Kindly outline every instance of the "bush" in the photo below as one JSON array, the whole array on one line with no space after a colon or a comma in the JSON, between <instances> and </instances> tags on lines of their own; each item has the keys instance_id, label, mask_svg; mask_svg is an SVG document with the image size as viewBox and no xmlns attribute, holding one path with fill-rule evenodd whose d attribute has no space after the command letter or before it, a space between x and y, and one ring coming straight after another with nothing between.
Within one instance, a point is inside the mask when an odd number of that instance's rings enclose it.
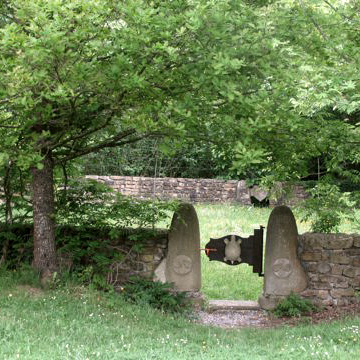
<instances>
[{"instance_id":1,"label":"bush","mask_svg":"<svg viewBox=\"0 0 360 360\"><path fill-rule=\"evenodd\" d=\"M146 304L152 307L167 313L182 313L186 312L191 308L185 292L175 292L173 288L172 284L153 281L140 278L132 278L130 282L123 287L121 294L126 300L130 302L142 305Z\"/></svg>"},{"instance_id":2,"label":"bush","mask_svg":"<svg viewBox=\"0 0 360 360\"><path fill-rule=\"evenodd\" d=\"M136 227L153 227L157 223L168 218L171 213L176 210L178 203L174 201L170 202L155 200L141 200L134 198L126 197L104 184L98 182L92 179L70 180L68 187L60 187L56 192L56 220L57 224L79 226L89 226L90 224L99 228L112 226L113 228Z\"/></svg>"},{"instance_id":3,"label":"bush","mask_svg":"<svg viewBox=\"0 0 360 360\"><path fill-rule=\"evenodd\" d=\"M319 233L323 233L338 232L338 228L341 223L343 216L347 216L352 215L352 208L355 204L350 199L350 193L342 193L337 186L324 182L320 182L312 189L308 191L312 197L304 201L303 210L302 221L311 221L311 231Z\"/></svg>"},{"instance_id":4,"label":"bush","mask_svg":"<svg viewBox=\"0 0 360 360\"><path fill-rule=\"evenodd\" d=\"M273 314L278 317L299 317L316 311L316 306L312 304L310 300L304 299L298 295L291 292L286 298L279 303L273 311Z\"/></svg>"}]
</instances>

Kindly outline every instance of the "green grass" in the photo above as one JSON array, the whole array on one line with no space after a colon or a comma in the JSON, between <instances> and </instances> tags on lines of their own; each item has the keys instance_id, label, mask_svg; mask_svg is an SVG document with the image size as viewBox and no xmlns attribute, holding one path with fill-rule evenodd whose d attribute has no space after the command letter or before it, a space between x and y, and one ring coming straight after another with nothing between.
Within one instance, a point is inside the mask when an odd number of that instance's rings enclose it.
<instances>
[{"instance_id":1,"label":"green grass","mask_svg":"<svg viewBox=\"0 0 360 360\"><path fill-rule=\"evenodd\" d=\"M55 290L43 291L35 287L36 282L27 277L26 282L31 282L31 286L23 285L23 279L11 273L1 272L0 277L0 359L7 359L132 359L225 359L355 359L360 357L360 318L355 318L329 325L313 326L305 325L294 328L225 330L197 325L188 319L168 316L149 308L130 305L124 302L119 295L99 293L82 287L68 287Z\"/></svg>"},{"instance_id":2,"label":"green grass","mask_svg":"<svg viewBox=\"0 0 360 360\"><path fill-rule=\"evenodd\" d=\"M263 278L252 272L252 268L246 264L242 264L237 266L230 266L218 261L209 261L203 250L201 254L202 278L202 288L201 290L208 299L228 299L251 300L257 300L262 291L263 283ZM252 235L254 229L262 225L266 227L272 208L256 208L251 206L225 205L197 205L196 208L199 220L201 237L201 246L203 249L210 238L216 238L231 234L236 234L245 237ZM294 213L296 220L299 234L309 231L310 227L309 223L301 223L299 214L295 209ZM354 231L353 224L344 220L339 230L350 233ZM266 238L266 228L264 231L264 243Z\"/></svg>"},{"instance_id":3,"label":"green grass","mask_svg":"<svg viewBox=\"0 0 360 360\"><path fill-rule=\"evenodd\" d=\"M126 360L137 359L173 359L177 360L188 359L194 360L211 359L291 359L356 359L360 357L360 317L355 317L339 322L314 326L304 325L292 328L226 330L198 325L189 319L165 315L148 307L126 304L119 295L100 293L87 288L71 285L54 290L42 291L37 280L29 271L6 272L0 270L0 359L122 359ZM226 234L236 233L247 238L258 225L266 225L271 210L247 207L211 205L196 206L200 222L202 247L206 244L210 237L220 237ZM262 289L262 280L246 265L232 267L218 262L209 262L206 256L202 253L203 291L208 298L256 299ZM303 232L308 229L298 222L299 232Z\"/></svg>"}]
</instances>

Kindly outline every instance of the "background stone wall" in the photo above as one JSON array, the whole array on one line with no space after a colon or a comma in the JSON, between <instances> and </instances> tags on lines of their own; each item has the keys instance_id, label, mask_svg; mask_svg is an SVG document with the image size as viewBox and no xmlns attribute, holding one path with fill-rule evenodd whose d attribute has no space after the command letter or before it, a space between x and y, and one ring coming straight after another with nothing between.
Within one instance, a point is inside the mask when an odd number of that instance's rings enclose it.
<instances>
[{"instance_id":1,"label":"background stone wall","mask_svg":"<svg viewBox=\"0 0 360 360\"><path fill-rule=\"evenodd\" d=\"M87 178L91 178L109 185L124 195L146 199L150 198L171 199L176 199L192 203L238 203L244 205L250 205L253 197L259 201L270 198L270 205L277 205L281 204L292 205L308 196L301 186L294 186L289 190L280 185L275 188L272 194L256 186L249 188L244 180L191 179L185 178L159 178L139 177L117 176L104 176L88 175Z\"/></svg>"},{"instance_id":2,"label":"background stone wall","mask_svg":"<svg viewBox=\"0 0 360 360\"><path fill-rule=\"evenodd\" d=\"M325 305L345 305L359 300L358 296L360 289L360 235L354 234L324 234L306 233L299 236L299 256L308 278L308 288L300 295L312 299L315 303Z\"/></svg>"}]
</instances>

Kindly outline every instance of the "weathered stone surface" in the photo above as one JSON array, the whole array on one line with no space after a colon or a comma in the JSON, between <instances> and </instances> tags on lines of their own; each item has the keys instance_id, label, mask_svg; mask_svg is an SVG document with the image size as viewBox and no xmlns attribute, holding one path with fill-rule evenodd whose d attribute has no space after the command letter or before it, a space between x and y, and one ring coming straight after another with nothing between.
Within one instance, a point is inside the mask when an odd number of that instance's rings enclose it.
<instances>
[{"instance_id":1,"label":"weathered stone surface","mask_svg":"<svg viewBox=\"0 0 360 360\"><path fill-rule=\"evenodd\" d=\"M257 310L260 308L258 302L254 301L236 300L209 300L208 304L207 309L210 312L221 310Z\"/></svg>"},{"instance_id":2,"label":"weathered stone surface","mask_svg":"<svg viewBox=\"0 0 360 360\"><path fill-rule=\"evenodd\" d=\"M352 261L352 265L356 267L360 267L360 257L354 257Z\"/></svg>"},{"instance_id":3,"label":"weathered stone surface","mask_svg":"<svg viewBox=\"0 0 360 360\"><path fill-rule=\"evenodd\" d=\"M347 280L347 278L345 276L339 275L323 274L320 274L319 276L319 280L323 282L328 282L332 285L340 283L348 281Z\"/></svg>"},{"instance_id":4,"label":"weathered stone surface","mask_svg":"<svg viewBox=\"0 0 360 360\"><path fill-rule=\"evenodd\" d=\"M299 294L302 295L300 296L313 298L315 297L321 299L326 299L324 300L330 299L330 294L328 290L327 290L308 289L307 289Z\"/></svg>"},{"instance_id":5,"label":"weathered stone surface","mask_svg":"<svg viewBox=\"0 0 360 360\"><path fill-rule=\"evenodd\" d=\"M317 271L322 274L325 274L331 271L331 265L329 263L325 262L320 262L317 267Z\"/></svg>"},{"instance_id":6,"label":"weathered stone surface","mask_svg":"<svg viewBox=\"0 0 360 360\"><path fill-rule=\"evenodd\" d=\"M353 278L349 279L349 284L356 289L358 289L360 286L360 277L355 277L357 278Z\"/></svg>"},{"instance_id":7,"label":"weathered stone surface","mask_svg":"<svg viewBox=\"0 0 360 360\"><path fill-rule=\"evenodd\" d=\"M326 281L315 281L310 284L311 288L315 289L324 290L328 290L333 289L333 283L332 285L329 281L325 280Z\"/></svg>"},{"instance_id":8,"label":"weathered stone surface","mask_svg":"<svg viewBox=\"0 0 360 360\"><path fill-rule=\"evenodd\" d=\"M292 292L299 293L305 289L307 285L307 281L305 273L297 256L298 238L297 228L294 216L289 208L285 206L275 207L270 216L267 228L267 234L265 254L265 264L264 287L263 295L259 301L260 305L265 308L271 305L270 297L287 296ZM265 304L269 301L269 305Z\"/></svg>"},{"instance_id":9,"label":"weathered stone surface","mask_svg":"<svg viewBox=\"0 0 360 360\"><path fill-rule=\"evenodd\" d=\"M249 189L250 195L251 196L255 198L259 201L261 201L265 200L268 196L269 195L268 191L267 191L263 189L258 186L255 185Z\"/></svg>"},{"instance_id":10,"label":"weathered stone surface","mask_svg":"<svg viewBox=\"0 0 360 360\"><path fill-rule=\"evenodd\" d=\"M324 249L345 249L350 248L353 244L353 236L345 234L321 234L322 236L321 243Z\"/></svg>"},{"instance_id":11,"label":"weathered stone surface","mask_svg":"<svg viewBox=\"0 0 360 360\"><path fill-rule=\"evenodd\" d=\"M350 297L355 295L354 289L352 288L349 288L345 289L334 289L330 291L330 295L334 298L346 297Z\"/></svg>"},{"instance_id":12,"label":"weathered stone surface","mask_svg":"<svg viewBox=\"0 0 360 360\"><path fill-rule=\"evenodd\" d=\"M302 265L306 273L312 272L316 272L317 271L318 263L316 262L308 262L304 261L306 262L302 262Z\"/></svg>"},{"instance_id":13,"label":"weathered stone surface","mask_svg":"<svg viewBox=\"0 0 360 360\"><path fill-rule=\"evenodd\" d=\"M309 251L301 253L300 257L302 261L320 261L322 258L322 253L320 252L310 252Z\"/></svg>"},{"instance_id":14,"label":"weathered stone surface","mask_svg":"<svg viewBox=\"0 0 360 360\"><path fill-rule=\"evenodd\" d=\"M307 276L308 274L308 278L310 281L311 282L319 281L319 278L320 274L316 273L308 273Z\"/></svg>"},{"instance_id":15,"label":"weathered stone surface","mask_svg":"<svg viewBox=\"0 0 360 360\"><path fill-rule=\"evenodd\" d=\"M165 275L167 282L174 283L176 289L182 291L196 291L200 290L201 286L200 247L200 236L198 219L194 207L190 204L182 204L174 215L172 221L169 236L168 250Z\"/></svg>"},{"instance_id":16,"label":"weathered stone surface","mask_svg":"<svg viewBox=\"0 0 360 360\"><path fill-rule=\"evenodd\" d=\"M331 266L332 268L331 273L334 275L339 275L343 274L343 271L346 267L346 265L332 264Z\"/></svg>"},{"instance_id":17,"label":"weathered stone surface","mask_svg":"<svg viewBox=\"0 0 360 360\"><path fill-rule=\"evenodd\" d=\"M154 255L141 255L141 260L147 263L148 262L153 262L154 258Z\"/></svg>"},{"instance_id":18,"label":"weathered stone surface","mask_svg":"<svg viewBox=\"0 0 360 360\"><path fill-rule=\"evenodd\" d=\"M154 272L154 278L153 276L154 281L158 281L164 283L166 282L166 278L165 274L166 268L166 258L164 258L157 267Z\"/></svg>"},{"instance_id":19,"label":"weathered stone surface","mask_svg":"<svg viewBox=\"0 0 360 360\"><path fill-rule=\"evenodd\" d=\"M329 254L329 260L331 263L344 264L350 264L352 260L349 256L346 256L343 251L339 250L335 250Z\"/></svg>"},{"instance_id":20,"label":"weathered stone surface","mask_svg":"<svg viewBox=\"0 0 360 360\"><path fill-rule=\"evenodd\" d=\"M360 248L352 248L350 249L346 249L345 252L347 256L353 256L360 257Z\"/></svg>"},{"instance_id":21,"label":"weathered stone surface","mask_svg":"<svg viewBox=\"0 0 360 360\"><path fill-rule=\"evenodd\" d=\"M360 247L360 235L354 234L352 234L354 239L353 241L353 245L356 247Z\"/></svg>"},{"instance_id":22,"label":"weathered stone surface","mask_svg":"<svg viewBox=\"0 0 360 360\"><path fill-rule=\"evenodd\" d=\"M343 274L348 277L353 278L357 275L358 272L357 269L351 266L349 266L344 269Z\"/></svg>"},{"instance_id":23,"label":"weathered stone surface","mask_svg":"<svg viewBox=\"0 0 360 360\"><path fill-rule=\"evenodd\" d=\"M259 305L262 309L267 310L274 310L281 300L282 301L285 297L285 296L265 295L261 295L258 300Z\"/></svg>"},{"instance_id":24,"label":"weathered stone surface","mask_svg":"<svg viewBox=\"0 0 360 360\"><path fill-rule=\"evenodd\" d=\"M322 250L323 248L322 244L321 243L321 237L319 237L319 234L313 233L305 233L303 234L298 236L299 242L305 251Z\"/></svg>"}]
</instances>

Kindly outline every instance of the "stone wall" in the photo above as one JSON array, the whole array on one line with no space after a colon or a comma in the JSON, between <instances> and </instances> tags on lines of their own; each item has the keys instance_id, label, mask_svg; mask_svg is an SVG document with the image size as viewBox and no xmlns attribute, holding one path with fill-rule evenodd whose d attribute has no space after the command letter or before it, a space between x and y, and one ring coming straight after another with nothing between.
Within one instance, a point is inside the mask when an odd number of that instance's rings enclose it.
<instances>
[{"instance_id":1,"label":"stone wall","mask_svg":"<svg viewBox=\"0 0 360 360\"><path fill-rule=\"evenodd\" d=\"M244 180L191 179L185 178L159 178L139 177L117 176L103 176L89 175L86 177L108 184L116 190L127 196L132 196L145 199L151 198L170 199L176 199L192 203L237 203L245 205L250 205L253 197L260 201L270 198L270 205L276 205L283 204L292 205L300 200L304 199L307 195L303 188L299 186L294 186L289 191L282 186L277 186L272 194L256 186L249 188Z\"/></svg>"},{"instance_id":2,"label":"stone wall","mask_svg":"<svg viewBox=\"0 0 360 360\"><path fill-rule=\"evenodd\" d=\"M303 296L312 299L315 303L323 305L344 305L360 300L357 296L360 289L360 235L352 234L324 234L306 233L299 236L299 256L308 278L308 288L300 294Z\"/></svg>"},{"instance_id":3,"label":"stone wall","mask_svg":"<svg viewBox=\"0 0 360 360\"><path fill-rule=\"evenodd\" d=\"M136 241L131 240L131 235L136 235L136 233L129 233L126 239L121 238L112 242L111 247L113 254L119 253L119 261L115 261L111 264L109 272L107 276L107 282L116 288L122 285L132 276L137 276L145 278L152 278L156 269L166 256L167 254L169 230L156 230L156 233L147 237L145 241L141 241L139 249L135 249L136 245Z\"/></svg>"}]
</instances>

